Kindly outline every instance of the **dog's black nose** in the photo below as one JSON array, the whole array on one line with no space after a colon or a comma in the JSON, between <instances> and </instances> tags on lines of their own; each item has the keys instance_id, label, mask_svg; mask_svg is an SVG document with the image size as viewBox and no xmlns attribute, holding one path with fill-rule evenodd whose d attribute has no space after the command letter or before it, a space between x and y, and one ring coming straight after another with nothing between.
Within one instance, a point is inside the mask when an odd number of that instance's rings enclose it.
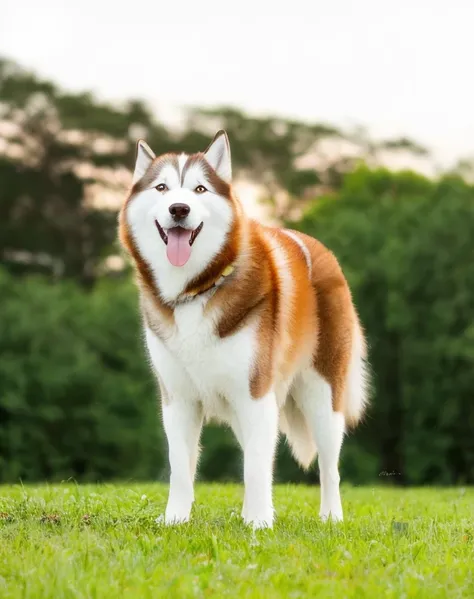
<instances>
[{"instance_id":1,"label":"dog's black nose","mask_svg":"<svg viewBox=\"0 0 474 599\"><path fill-rule=\"evenodd\" d=\"M190 207L186 204L182 203L173 203L169 208L169 213L173 216L174 220L180 220L184 218L189 215L190 211Z\"/></svg>"}]
</instances>

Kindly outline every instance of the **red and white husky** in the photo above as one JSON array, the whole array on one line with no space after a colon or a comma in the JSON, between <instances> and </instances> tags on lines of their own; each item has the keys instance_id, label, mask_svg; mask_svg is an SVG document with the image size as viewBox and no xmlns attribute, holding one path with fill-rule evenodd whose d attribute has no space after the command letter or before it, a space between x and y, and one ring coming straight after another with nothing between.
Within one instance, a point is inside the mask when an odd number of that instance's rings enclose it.
<instances>
[{"instance_id":1,"label":"red and white husky","mask_svg":"<svg viewBox=\"0 0 474 599\"><path fill-rule=\"evenodd\" d=\"M145 142L139 141L132 190L120 213L120 239L135 264L147 347L161 390L163 420L169 447L171 473L169 497L164 518L167 524L188 521L194 497L193 489L203 420L215 419L230 424L243 450L245 493L242 518L255 527L273 526L272 471L279 430L285 435L298 462L307 469L318 452L321 484L321 518L343 519L339 487L338 460L346 426L353 425L361 418L366 402L365 341L347 283L334 255L316 240L298 232L264 226L248 218L232 191L230 146L226 132L220 131L204 153L155 155Z\"/></svg>"}]
</instances>

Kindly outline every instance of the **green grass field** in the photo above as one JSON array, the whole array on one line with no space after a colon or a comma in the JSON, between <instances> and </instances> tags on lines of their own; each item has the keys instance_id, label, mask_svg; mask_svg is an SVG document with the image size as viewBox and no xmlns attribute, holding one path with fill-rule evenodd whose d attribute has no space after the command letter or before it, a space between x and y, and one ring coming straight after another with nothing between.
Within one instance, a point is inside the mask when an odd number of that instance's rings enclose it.
<instances>
[{"instance_id":1,"label":"green grass field","mask_svg":"<svg viewBox=\"0 0 474 599\"><path fill-rule=\"evenodd\" d=\"M276 524L272 531L253 531L245 527L239 517L243 488L235 485L198 485L192 523L170 528L155 523L155 519L164 509L168 487L163 485L79 486L67 484L55 486L21 487L0 487L0 598L85 598L228 597L271 598L324 597L339 598L474 597L474 489L420 489L362 488L342 487L346 521L340 525L323 524L318 520L319 488L279 486L275 489Z\"/></svg>"}]
</instances>

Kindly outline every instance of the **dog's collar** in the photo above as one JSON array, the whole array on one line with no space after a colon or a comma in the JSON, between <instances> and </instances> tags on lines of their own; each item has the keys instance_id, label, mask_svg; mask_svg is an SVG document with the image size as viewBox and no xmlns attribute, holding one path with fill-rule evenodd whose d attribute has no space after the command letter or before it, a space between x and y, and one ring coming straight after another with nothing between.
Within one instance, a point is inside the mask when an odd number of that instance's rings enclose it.
<instances>
[{"instance_id":1,"label":"dog's collar","mask_svg":"<svg viewBox=\"0 0 474 599\"><path fill-rule=\"evenodd\" d=\"M222 285L228 276L229 277L235 270L234 264L228 264L223 270L218 277L214 280L212 284L204 288L199 288L184 292L178 297L178 302L181 302L193 299L201 295Z\"/></svg>"}]
</instances>

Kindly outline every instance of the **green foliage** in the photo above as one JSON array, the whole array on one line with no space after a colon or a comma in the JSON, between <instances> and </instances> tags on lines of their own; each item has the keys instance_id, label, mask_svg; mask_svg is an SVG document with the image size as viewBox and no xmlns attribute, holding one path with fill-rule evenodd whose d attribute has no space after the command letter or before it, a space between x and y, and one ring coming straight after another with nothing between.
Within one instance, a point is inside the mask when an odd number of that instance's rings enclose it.
<instances>
[{"instance_id":1,"label":"green foliage","mask_svg":"<svg viewBox=\"0 0 474 599\"><path fill-rule=\"evenodd\" d=\"M174 597L184 598L205 597L263 599L345 598L350 599L373 598L461 599L474 596L472 503L474 499L473 489L434 489L342 488L346 519L341 525L322 524L318 517L318 489L301 486L276 486L275 491L276 524L273 531L252 532L239 517L243 496L241 487L232 485L197 485L192 522L176 527L166 527L154 521L165 509L167 485L77 486L64 484L58 487L0 487L0 561L2 565L0 581L2 599L135 598Z\"/></svg>"},{"instance_id":2,"label":"green foliage","mask_svg":"<svg viewBox=\"0 0 474 599\"><path fill-rule=\"evenodd\" d=\"M135 292L130 284L104 282L88 294L70 283L50 284L38 278L16 279L0 270L0 296L3 300L0 315L0 399L0 481L64 480L70 477L92 481L117 478L149 479L158 477L164 465L163 443L160 437L155 385L149 370L139 331Z\"/></svg>"},{"instance_id":3,"label":"green foliage","mask_svg":"<svg viewBox=\"0 0 474 599\"><path fill-rule=\"evenodd\" d=\"M371 171L361 168L346 178L339 194L318 201L296 226L324 242L339 258L351 285L355 301L368 334L375 389L373 404L368 419L356 436L361 448L379 459L377 470L394 476L394 480L417 484L430 482L447 483L474 482L474 391L474 245L474 189L457 177L446 177L435 183L411 173L395 174L385 170Z\"/></svg>"}]
</instances>

